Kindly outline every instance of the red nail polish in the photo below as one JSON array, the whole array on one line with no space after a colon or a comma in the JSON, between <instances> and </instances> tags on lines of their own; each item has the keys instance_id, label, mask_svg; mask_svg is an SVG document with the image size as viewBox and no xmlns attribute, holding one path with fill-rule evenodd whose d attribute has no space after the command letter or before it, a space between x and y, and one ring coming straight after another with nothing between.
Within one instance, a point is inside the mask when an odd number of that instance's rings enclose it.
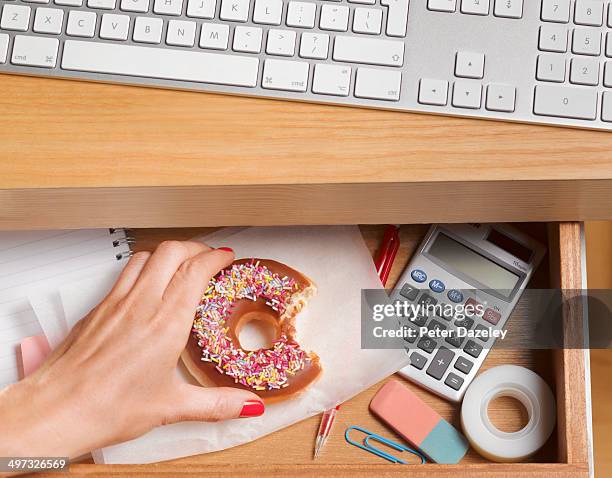
<instances>
[{"instance_id":1,"label":"red nail polish","mask_svg":"<svg viewBox=\"0 0 612 478\"><path fill-rule=\"evenodd\" d=\"M265 409L264 403L258 400L247 400L244 404L239 416L241 418L256 417L261 415L264 413Z\"/></svg>"},{"instance_id":2,"label":"red nail polish","mask_svg":"<svg viewBox=\"0 0 612 478\"><path fill-rule=\"evenodd\" d=\"M232 248L228 247L222 247L218 248L218 250L222 250L228 252L232 252L232 253L234 252Z\"/></svg>"}]
</instances>

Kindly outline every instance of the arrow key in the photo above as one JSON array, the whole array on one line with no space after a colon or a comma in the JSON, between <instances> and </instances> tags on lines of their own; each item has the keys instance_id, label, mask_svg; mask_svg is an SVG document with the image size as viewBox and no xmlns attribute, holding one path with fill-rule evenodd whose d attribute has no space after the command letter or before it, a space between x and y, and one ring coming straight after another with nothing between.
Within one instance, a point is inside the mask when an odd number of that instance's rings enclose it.
<instances>
[{"instance_id":1,"label":"arrow key","mask_svg":"<svg viewBox=\"0 0 612 478\"><path fill-rule=\"evenodd\" d=\"M486 109L491 111L508 112L515 112L515 107L516 90L513 86L502 84L490 84L487 89Z\"/></svg>"},{"instance_id":2,"label":"arrow key","mask_svg":"<svg viewBox=\"0 0 612 478\"><path fill-rule=\"evenodd\" d=\"M445 106L447 104L448 90L448 81L424 78L420 80L418 103L429 105Z\"/></svg>"},{"instance_id":3,"label":"arrow key","mask_svg":"<svg viewBox=\"0 0 612 478\"><path fill-rule=\"evenodd\" d=\"M466 80L458 80L454 83L452 105L460 108L479 109L481 106L481 84L477 82Z\"/></svg>"},{"instance_id":4,"label":"arrow key","mask_svg":"<svg viewBox=\"0 0 612 478\"><path fill-rule=\"evenodd\" d=\"M459 51L456 55L455 74L458 77L466 78L483 79L484 73L485 56L481 53Z\"/></svg>"}]
</instances>

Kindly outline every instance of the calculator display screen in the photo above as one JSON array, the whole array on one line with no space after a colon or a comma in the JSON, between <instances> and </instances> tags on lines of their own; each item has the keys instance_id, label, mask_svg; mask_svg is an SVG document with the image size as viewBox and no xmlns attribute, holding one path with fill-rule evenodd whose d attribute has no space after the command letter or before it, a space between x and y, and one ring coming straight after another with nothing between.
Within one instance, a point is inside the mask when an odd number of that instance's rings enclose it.
<instances>
[{"instance_id":1,"label":"calculator display screen","mask_svg":"<svg viewBox=\"0 0 612 478\"><path fill-rule=\"evenodd\" d=\"M520 277L480 254L458 242L443 233L439 233L429 248L428 253L453 269L474 279L480 283L491 289L497 290L502 295L509 297L520 278Z\"/></svg>"}]
</instances>

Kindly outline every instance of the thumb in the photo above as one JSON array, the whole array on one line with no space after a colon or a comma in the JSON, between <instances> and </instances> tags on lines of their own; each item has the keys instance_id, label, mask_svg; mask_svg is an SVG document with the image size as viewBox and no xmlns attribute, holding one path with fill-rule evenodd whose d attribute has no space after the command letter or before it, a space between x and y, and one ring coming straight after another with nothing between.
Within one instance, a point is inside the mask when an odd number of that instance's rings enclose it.
<instances>
[{"instance_id":1,"label":"thumb","mask_svg":"<svg viewBox=\"0 0 612 478\"><path fill-rule=\"evenodd\" d=\"M187 384L181 384L177 396L172 404L172 409L168 415L166 423L173 423L181 421L199 421L212 422L231 419L255 417L263 414L265 409L263 401L255 394L249 391L226 387L213 387L209 388Z\"/></svg>"}]
</instances>

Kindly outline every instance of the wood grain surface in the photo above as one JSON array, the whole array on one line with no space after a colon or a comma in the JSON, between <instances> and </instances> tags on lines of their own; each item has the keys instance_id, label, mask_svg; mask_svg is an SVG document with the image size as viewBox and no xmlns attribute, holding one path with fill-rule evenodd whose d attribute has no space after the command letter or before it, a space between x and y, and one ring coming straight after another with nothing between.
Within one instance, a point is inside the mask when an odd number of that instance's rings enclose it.
<instances>
[{"instance_id":1,"label":"wood grain surface","mask_svg":"<svg viewBox=\"0 0 612 478\"><path fill-rule=\"evenodd\" d=\"M131 467L76 465L72 468L78 473L126 473L133 475L152 473L205 473L214 475L249 476L255 466L259 471L281 476L321 476L346 475L365 476L371 472L383 476L403 472L402 468L382 464L379 458L347 445L342 433L349 425L360 425L372 431L394 439L401 440L394 432L379 422L368 410L368 403L382 384L378 384L363 392L342 406L332 435L321 457L316 462L311 458L319 417L314 417L250 443L220 452L189 457L155 465ZM584 391L574 390L575 398L562 393L569 404L560 404L564 414L566 409L575 417L561 420L559 426L571 425L577 427L575 435L567 428L560 429L536 455L527 461L532 464L504 465L492 464L471 450L458 466L427 465L423 470L417 467L409 469L414 476L506 477L510 476L525 477L546 476L571 477L586 476L588 468L583 454L567 449L586 448L584 434L585 425L580 423L585 414ZM563 367L550 351L509 350L495 347L487 358L482 370L498 365L510 363L526 366L537 372L553 387L556 382L558 392L566 387L564 377L559 378L556 368L579 375L584 366L578 359ZM426 232L427 226L403 226L400 231L401 246L388 283L393 284L408 261L414 249ZM187 239L203 233L205 229L134 230L139 250L150 250L163 239ZM523 419L511 400L495 401L490 410L491 417L502 428L515 428ZM446 419L459 428L459 407L404 381L416 393ZM574 241L575 226L550 227L548 232L545 225L532 224L524 227L544 241L550 233L563 235L564 240ZM382 237L383 228L379 226L362 226L362 233L369 248L374 253ZM531 287L546 287L551 284L548 259L544 260L531 282ZM553 252L550 257L554 261L564 255ZM571 245L567 253L576 252Z\"/></svg>"},{"instance_id":2,"label":"wood grain surface","mask_svg":"<svg viewBox=\"0 0 612 478\"><path fill-rule=\"evenodd\" d=\"M67 81L0 75L0 227L20 229L122 225L150 227L246 224L401 223L601 219L612 217L612 133L363 109Z\"/></svg>"}]
</instances>

